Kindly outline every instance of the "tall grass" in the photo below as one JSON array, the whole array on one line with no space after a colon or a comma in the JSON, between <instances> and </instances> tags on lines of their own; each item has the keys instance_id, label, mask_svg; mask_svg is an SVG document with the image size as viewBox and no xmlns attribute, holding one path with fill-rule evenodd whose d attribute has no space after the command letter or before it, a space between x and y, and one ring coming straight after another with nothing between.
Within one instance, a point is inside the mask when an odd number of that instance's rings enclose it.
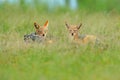
<instances>
[{"instance_id":1,"label":"tall grass","mask_svg":"<svg viewBox=\"0 0 120 80\"><path fill-rule=\"evenodd\" d=\"M14 7L8 6L10 7L4 7L0 11L0 80L22 80L20 79L27 80L81 80L114 80L119 80L120 78L119 74L120 72L120 63L119 65L120 57L120 53L119 55L120 49L120 44L119 39L120 41L120 34L119 36L120 31L119 14L107 13L102 12L90 13L84 10L85 11L78 11L74 12L66 10L57 11L53 13L45 11L38 11L35 9L28 9L25 11L18 7ZM82 46L75 44L70 43L68 38L67 35L68 33L64 23L64 21L68 21L68 23L73 24L78 24L82 22L83 26L81 27L80 32L82 34L93 34L97 36L102 40L109 45L108 49L102 51L96 48L92 48L88 46ZM55 43L49 44L40 44L34 43L26 44L23 40L23 35L28 33L35 32L34 27L32 23L37 22L41 25L43 25L46 20L49 20L49 31L48 36L53 36L54 42Z\"/></svg>"}]
</instances>

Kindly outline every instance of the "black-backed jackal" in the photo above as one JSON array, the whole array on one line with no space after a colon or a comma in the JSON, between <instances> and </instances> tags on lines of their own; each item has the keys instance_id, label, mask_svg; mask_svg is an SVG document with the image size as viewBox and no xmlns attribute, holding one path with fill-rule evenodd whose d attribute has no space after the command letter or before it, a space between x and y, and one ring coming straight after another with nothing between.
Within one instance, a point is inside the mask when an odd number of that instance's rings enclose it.
<instances>
[{"instance_id":1,"label":"black-backed jackal","mask_svg":"<svg viewBox=\"0 0 120 80\"><path fill-rule=\"evenodd\" d=\"M45 26L41 26L35 22L34 21L34 26L36 31L30 34L28 34L24 35L24 41L27 42L34 41L39 42L43 42L45 40L48 30L48 24L49 24L48 20L47 20L44 25Z\"/></svg>"},{"instance_id":2,"label":"black-backed jackal","mask_svg":"<svg viewBox=\"0 0 120 80\"><path fill-rule=\"evenodd\" d=\"M66 22L65 23L65 24L69 32L69 37L73 42L83 45L87 44L91 44L95 46L95 45L99 46L103 48L104 47L105 49L105 46L102 45L104 45L102 41L101 43L101 39L100 41L95 35L87 35L79 34L79 29L81 28L82 24L82 23L78 25L71 25Z\"/></svg>"}]
</instances>

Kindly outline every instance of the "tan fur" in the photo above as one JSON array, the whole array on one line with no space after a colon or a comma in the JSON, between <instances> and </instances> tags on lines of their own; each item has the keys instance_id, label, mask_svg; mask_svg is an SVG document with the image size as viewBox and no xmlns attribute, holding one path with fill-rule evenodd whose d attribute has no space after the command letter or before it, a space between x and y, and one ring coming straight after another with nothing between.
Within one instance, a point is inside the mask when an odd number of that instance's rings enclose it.
<instances>
[{"instance_id":1,"label":"tan fur","mask_svg":"<svg viewBox=\"0 0 120 80\"><path fill-rule=\"evenodd\" d=\"M69 32L69 34L72 40L75 42L82 44L95 43L97 38L96 36L92 35L87 35L82 39L79 38L79 30L82 25L83 24L77 25L79 26L75 25L70 25L67 23L65 23L67 28Z\"/></svg>"},{"instance_id":2,"label":"tan fur","mask_svg":"<svg viewBox=\"0 0 120 80\"><path fill-rule=\"evenodd\" d=\"M90 42L95 43L96 39L97 39L96 36L92 35L85 35L87 36L83 39L83 43L89 43Z\"/></svg>"}]
</instances>

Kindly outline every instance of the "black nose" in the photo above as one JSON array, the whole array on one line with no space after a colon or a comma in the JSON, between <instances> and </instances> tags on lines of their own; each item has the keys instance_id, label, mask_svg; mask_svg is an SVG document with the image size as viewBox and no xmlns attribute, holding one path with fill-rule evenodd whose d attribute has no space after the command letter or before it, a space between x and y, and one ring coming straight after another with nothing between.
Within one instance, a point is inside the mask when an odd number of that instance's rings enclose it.
<instances>
[{"instance_id":1,"label":"black nose","mask_svg":"<svg viewBox=\"0 0 120 80\"><path fill-rule=\"evenodd\" d=\"M75 33L72 33L72 37L74 34Z\"/></svg>"},{"instance_id":2,"label":"black nose","mask_svg":"<svg viewBox=\"0 0 120 80\"><path fill-rule=\"evenodd\" d=\"M45 36L45 34L42 35Z\"/></svg>"}]
</instances>

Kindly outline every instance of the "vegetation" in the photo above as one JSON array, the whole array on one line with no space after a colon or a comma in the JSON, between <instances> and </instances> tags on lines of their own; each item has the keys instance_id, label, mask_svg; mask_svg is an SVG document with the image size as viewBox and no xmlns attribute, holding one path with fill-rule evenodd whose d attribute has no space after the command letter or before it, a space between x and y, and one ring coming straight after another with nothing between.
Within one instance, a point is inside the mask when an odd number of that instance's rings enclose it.
<instances>
[{"instance_id":1,"label":"vegetation","mask_svg":"<svg viewBox=\"0 0 120 80\"><path fill-rule=\"evenodd\" d=\"M14 5L5 4L5 6L1 6L0 9L0 80L22 80L20 79L27 80L81 80L119 80L120 78L119 74L120 72L120 48L120 34L119 36L120 30L120 25L119 20L120 16L119 13L111 12L106 13L102 12L94 12L90 13L88 10L74 11L74 12L67 9L60 9L53 12L50 12L46 10L48 9L44 7L38 8L33 8L29 7L23 10L22 8L16 5L12 6ZM70 43L67 37L67 30L65 26L64 21L68 21L68 23L73 24L78 24L82 22L83 26L81 27L80 32L82 34L93 34L101 38L105 43L109 45L109 47L105 50L100 50L97 48L92 48L89 46L83 46L75 44ZM49 20L49 31L48 36L52 36L54 40L54 43L50 44L40 44L34 43L26 44L23 40L23 35L29 33L33 32L35 31L33 25L35 21L42 25L43 25L46 20Z\"/></svg>"}]
</instances>

